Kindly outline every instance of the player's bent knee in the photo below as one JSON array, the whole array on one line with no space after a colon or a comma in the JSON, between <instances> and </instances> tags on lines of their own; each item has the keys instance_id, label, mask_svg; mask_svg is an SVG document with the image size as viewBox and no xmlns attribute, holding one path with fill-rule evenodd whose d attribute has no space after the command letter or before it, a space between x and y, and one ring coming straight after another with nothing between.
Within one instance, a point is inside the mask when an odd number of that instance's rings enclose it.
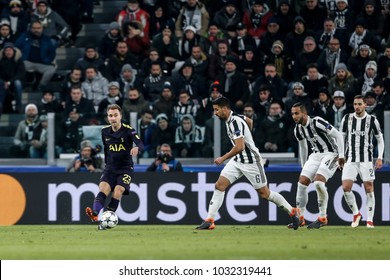
<instances>
[{"instance_id":1,"label":"player's bent knee","mask_svg":"<svg viewBox=\"0 0 390 280\"><path fill-rule=\"evenodd\" d=\"M113 197L117 199L121 198L121 197L123 194L125 190L126 189L122 186L118 185L114 188Z\"/></svg>"},{"instance_id":2,"label":"player's bent knee","mask_svg":"<svg viewBox=\"0 0 390 280\"><path fill-rule=\"evenodd\" d=\"M314 181L318 181L326 183L327 182L327 178L324 176L320 174L316 174L314 180Z\"/></svg>"},{"instance_id":3,"label":"player's bent knee","mask_svg":"<svg viewBox=\"0 0 390 280\"><path fill-rule=\"evenodd\" d=\"M257 189L256 190L260 197L264 199L268 199L269 195L270 195L270 191L268 187L266 186L262 187Z\"/></svg>"},{"instance_id":4,"label":"player's bent knee","mask_svg":"<svg viewBox=\"0 0 390 280\"><path fill-rule=\"evenodd\" d=\"M124 192L123 190L119 189L115 189L114 192L114 196L118 197L116 196L122 196Z\"/></svg>"},{"instance_id":5,"label":"player's bent knee","mask_svg":"<svg viewBox=\"0 0 390 280\"><path fill-rule=\"evenodd\" d=\"M352 180L350 184L350 182L343 181L342 186L343 191L346 192L350 192L352 189L353 182Z\"/></svg>"},{"instance_id":6,"label":"player's bent knee","mask_svg":"<svg viewBox=\"0 0 390 280\"><path fill-rule=\"evenodd\" d=\"M350 192L352 189L353 188L343 187L343 192Z\"/></svg>"},{"instance_id":7,"label":"player's bent knee","mask_svg":"<svg viewBox=\"0 0 390 280\"><path fill-rule=\"evenodd\" d=\"M303 185L308 186L311 182L311 180L305 176L300 176L299 179L299 183Z\"/></svg>"},{"instance_id":8,"label":"player's bent knee","mask_svg":"<svg viewBox=\"0 0 390 280\"><path fill-rule=\"evenodd\" d=\"M107 196L111 191L111 189L108 183L104 182L101 182L99 185L99 191L100 191L106 194Z\"/></svg>"},{"instance_id":9,"label":"player's bent knee","mask_svg":"<svg viewBox=\"0 0 390 280\"><path fill-rule=\"evenodd\" d=\"M215 184L215 189L216 189L223 192L224 191L229 187L230 183L230 181L226 178L222 176L221 175Z\"/></svg>"},{"instance_id":10,"label":"player's bent knee","mask_svg":"<svg viewBox=\"0 0 390 280\"><path fill-rule=\"evenodd\" d=\"M369 193L374 191L374 186L373 181L367 181L363 183L365 190L366 193Z\"/></svg>"}]
</instances>

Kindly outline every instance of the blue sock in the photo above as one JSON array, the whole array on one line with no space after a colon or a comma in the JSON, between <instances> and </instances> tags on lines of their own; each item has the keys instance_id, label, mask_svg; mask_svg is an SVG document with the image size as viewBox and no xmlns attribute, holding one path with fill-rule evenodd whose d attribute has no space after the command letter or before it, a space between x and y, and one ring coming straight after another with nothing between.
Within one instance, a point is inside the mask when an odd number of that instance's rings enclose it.
<instances>
[{"instance_id":1,"label":"blue sock","mask_svg":"<svg viewBox=\"0 0 390 280\"><path fill-rule=\"evenodd\" d=\"M96 211L97 213L97 215L104 206L106 197L107 197L103 192L99 192L96 197L93 204L93 209L94 213Z\"/></svg>"},{"instance_id":2,"label":"blue sock","mask_svg":"<svg viewBox=\"0 0 390 280\"><path fill-rule=\"evenodd\" d=\"M115 212L117 209L119 205L119 200L114 198L111 198L111 200L107 207L107 210Z\"/></svg>"}]
</instances>

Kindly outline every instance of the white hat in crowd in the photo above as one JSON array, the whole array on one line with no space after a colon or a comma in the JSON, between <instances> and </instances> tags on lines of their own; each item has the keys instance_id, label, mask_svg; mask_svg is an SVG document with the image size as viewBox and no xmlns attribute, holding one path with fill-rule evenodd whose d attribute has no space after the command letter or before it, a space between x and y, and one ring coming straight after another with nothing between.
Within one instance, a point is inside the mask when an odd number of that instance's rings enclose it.
<instances>
[{"instance_id":1,"label":"white hat in crowd","mask_svg":"<svg viewBox=\"0 0 390 280\"><path fill-rule=\"evenodd\" d=\"M333 97L334 98L345 98L345 95L343 91L338 90L334 92Z\"/></svg>"}]
</instances>

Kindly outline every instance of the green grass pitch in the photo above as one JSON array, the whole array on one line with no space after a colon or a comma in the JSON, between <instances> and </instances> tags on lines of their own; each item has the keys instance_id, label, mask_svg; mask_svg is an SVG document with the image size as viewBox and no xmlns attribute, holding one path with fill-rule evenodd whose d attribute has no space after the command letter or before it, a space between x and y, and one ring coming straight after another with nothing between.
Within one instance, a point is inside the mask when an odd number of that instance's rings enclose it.
<instances>
[{"instance_id":1,"label":"green grass pitch","mask_svg":"<svg viewBox=\"0 0 390 280\"><path fill-rule=\"evenodd\" d=\"M227 260L358 260L366 259L371 260L383 260L390 259L390 228L385 226L378 226L374 229L368 229L363 225L354 229L348 226L328 226L315 231L301 228L296 231L287 229L286 226L255 226L217 225L216 229L211 231L198 231L194 230L195 225L118 225L116 228L104 231L98 231L96 225L15 225L15 226L0 226L0 260L20 260L24 259L47 260L78 260L87 259L138 260L200 260L204 259Z\"/></svg>"}]
</instances>

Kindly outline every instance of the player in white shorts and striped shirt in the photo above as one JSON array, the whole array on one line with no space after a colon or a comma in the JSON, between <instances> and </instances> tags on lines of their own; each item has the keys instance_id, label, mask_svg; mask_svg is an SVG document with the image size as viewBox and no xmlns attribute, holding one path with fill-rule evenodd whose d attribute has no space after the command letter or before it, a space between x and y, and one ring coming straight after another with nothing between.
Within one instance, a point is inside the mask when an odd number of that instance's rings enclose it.
<instances>
[{"instance_id":1,"label":"player in white shorts and striped shirt","mask_svg":"<svg viewBox=\"0 0 390 280\"><path fill-rule=\"evenodd\" d=\"M209 205L208 214L207 218L195 229L202 230L210 230L215 229L214 218L222 204L224 199L225 191L228 187L238 179L243 176L247 178L261 198L265 199L274 203L289 214L292 220L292 227L296 230L299 226L299 219L297 209L292 207L283 196L278 193L269 190L267 181L260 153L255 145L251 134L251 130L253 123L251 119L233 112L230 107L230 103L228 99L224 97L220 97L213 102L214 113L217 117L226 122L227 132L233 146L231 150L222 156L215 159L214 164L221 165L225 160L230 159L222 171L215 185L215 190Z\"/></svg>"},{"instance_id":2,"label":"player in white shorts and striped shirt","mask_svg":"<svg viewBox=\"0 0 390 280\"><path fill-rule=\"evenodd\" d=\"M300 226L305 226L305 221L304 216L308 199L308 195L307 188L312 181L316 189L319 212L319 216L317 220L307 226L308 229L318 229L328 224L327 214L328 194L325 184L334 174L338 166L342 167L344 164L344 150L343 139L341 133L324 119L320 117L313 117L308 116L306 107L301 103L297 103L292 106L291 113L296 126L294 132L295 136L299 143L299 152L302 169L297 186L296 203L300 211ZM307 157L308 153L308 142L313 152ZM287 226L291 228L292 224Z\"/></svg>"},{"instance_id":3,"label":"player in white shorts and striped shirt","mask_svg":"<svg viewBox=\"0 0 390 280\"><path fill-rule=\"evenodd\" d=\"M373 219L375 208L374 181L375 177L375 170L382 168L383 163L384 143L383 135L378 120L375 116L371 115L366 112L366 104L363 96L358 95L354 97L354 113L347 114L343 118L340 125L340 130L346 141L346 162L343 169L342 176L342 182L344 193L344 197L353 214L352 227L357 227L362 217L357 205L354 193L352 191L353 184L358 174L363 182L366 194L367 228L374 228ZM374 168L373 160L373 145L372 141L374 135L378 144L378 155Z\"/></svg>"}]
</instances>

